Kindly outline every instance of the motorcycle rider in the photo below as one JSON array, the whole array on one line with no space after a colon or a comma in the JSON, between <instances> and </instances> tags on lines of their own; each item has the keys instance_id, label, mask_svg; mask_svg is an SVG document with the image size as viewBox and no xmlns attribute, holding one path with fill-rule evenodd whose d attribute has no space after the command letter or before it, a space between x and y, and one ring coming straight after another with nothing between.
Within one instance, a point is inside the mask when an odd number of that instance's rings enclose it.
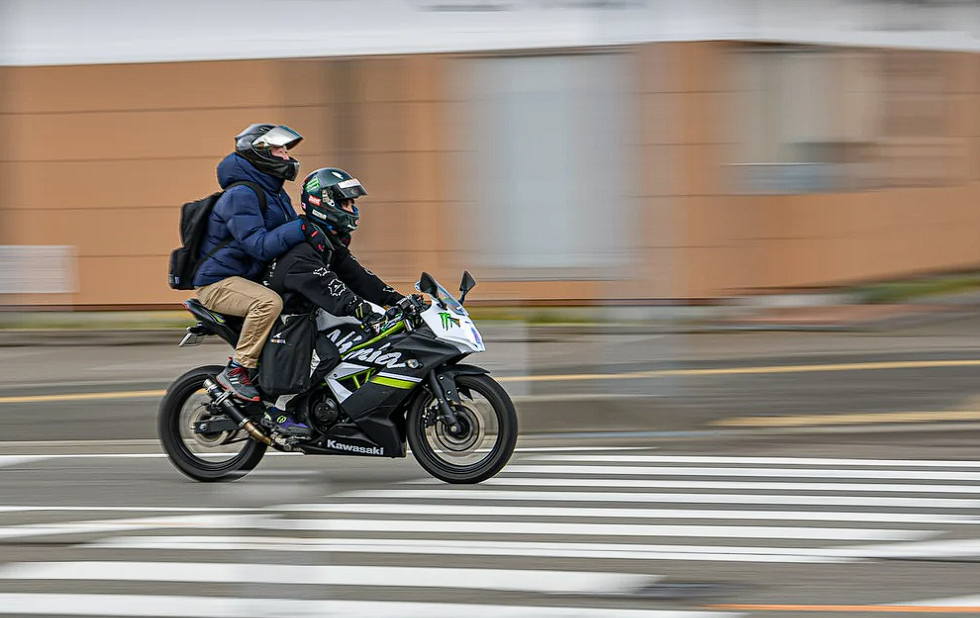
<instances>
[{"instance_id":1,"label":"motorcycle rider","mask_svg":"<svg viewBox=\"0 0 980 618\"><path fill-rule=\"evenodd\" d=\"M405 297L359 263L349 249L352 232L358 228L359 213L354 200L367 194L362 184L347 172L337 168L319 168L305 177L302 186L301 200L304 213L300 218L311 230L306 243L298 244L270 262L262 282L282 297L287 313L305 313L317 307L337 317L353 317L360 321L363 328L371 334L377 334L386 317L370 305L394 306ZM292 437L308 437L311 433L308 426L295 420L288 412L275 409L266 417L281 434ZM340 353L332 344L322 338L318 345L319 362L317 374L329 371L340 359ZM328 350L324 355L323 346L329 343Z\"/></svg>"},{"instance_id":2,"label":"motorcycle rider","mask_svg":"<svg viewBox=\"0 0 980 618\"><path fill-rule=\"evenodd\" d=\"M193 281L200 302L212 311L245 318L234 354L228 365L216 378L222 387L244 400L258 401L260 396L252 381L262 348L282 308L282 299L272 290L256 282L269 261L304 241L308 232L303 222L299 220L283 187L285 181L296 180L300 163L288 153L304 139L300 134L284 125L258 123L250 125L235 137L235 150L220 162L216 170L222 189L235 182L250 181L259 185L265 193L267 207L263 214L256 192L248 186L238 185L228 190L219 198L210 215L200 255L206 257L199 265Z\"/></svg>"}]
</instances>

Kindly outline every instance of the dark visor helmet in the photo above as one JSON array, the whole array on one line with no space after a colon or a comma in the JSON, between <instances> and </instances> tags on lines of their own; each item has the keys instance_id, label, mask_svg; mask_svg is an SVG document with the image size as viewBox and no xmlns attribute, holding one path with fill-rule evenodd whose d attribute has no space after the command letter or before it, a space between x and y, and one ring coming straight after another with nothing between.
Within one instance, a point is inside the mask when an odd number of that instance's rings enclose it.
<instances>
[{"instance_id":1,"label":"dark visor helmet","mask_svg":"<svg viewBox=\"0 0 980 618\"><path fill-rule=\"evenodd\" d=\"M304 212L310 220L330 230L342 235L349 234L357 228L359 213L357 207L352 205L352 212L343 211L338 201L348 199L352 200L368 194L359 181L344 170L336 168L321 168L304 177L301 199Z\"/></svg>"},{"instance_id":2,"label":"dark visor helmet","mask_svg":"<svg viewBox=\"0 0 980 618\"><path fill-rule=\"evenodd\" d=\"M290 150L300 143L303 138L299 133L284 125L278 125L267 123L257 123L249 126L236 137L236 143L235 152L253 164L259 171L284 180L292 181L297 177L300 165L298 161L291 157L287 161L272 155L270 150L277 147L285 147Z\"/></svg>"}]
</instances>

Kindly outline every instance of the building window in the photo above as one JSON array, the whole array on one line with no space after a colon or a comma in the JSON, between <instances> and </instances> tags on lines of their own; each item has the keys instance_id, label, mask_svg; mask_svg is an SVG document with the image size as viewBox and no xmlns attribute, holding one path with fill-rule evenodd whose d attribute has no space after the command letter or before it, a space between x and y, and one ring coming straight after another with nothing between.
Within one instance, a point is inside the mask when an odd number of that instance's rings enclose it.
<instances>
[{"instance_id":1,"label":"building window","mask_svg":"<svg viewBox=\"0 0 980 618\"><path fill-rule=\"evenodd\" d=\"M508 279L565 278L583 279L612 277L629 254L631 175L626 141L633 114L628 113L630 64L628 55L596 54L477 58L459 60L457 76L464 100L461 111L462 188L469 213L465 233L484 266Z\"/></svg>"},{"instance_id":2,"label":"building window","mask_svg":"<svg viewBox=\"0 0 980 618\"><path fill-rule=\"evenodd\" d=\"M736 168L736 191L747 193L802 193L859 191L885 187L945 184L950 182L948 161L956 150L945 130L947 119L943 65L939 54L802 47L787 45L744 46L734 51L736 71L735 116L729 119L736 132L732 160Z\"/></svg>"}]
</instances>

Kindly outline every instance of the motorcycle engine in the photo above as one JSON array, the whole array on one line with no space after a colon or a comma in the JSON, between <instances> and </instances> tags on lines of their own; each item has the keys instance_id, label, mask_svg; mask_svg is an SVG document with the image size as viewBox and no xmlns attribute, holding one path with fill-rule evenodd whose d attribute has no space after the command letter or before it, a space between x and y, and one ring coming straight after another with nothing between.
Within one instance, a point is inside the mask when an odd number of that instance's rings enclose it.
<instances>
[{"instance_id":1,"label":"motorcycle engine","mask_svg":"<svg viewBox=\"0 0 980 618\"><path fill-rule=\"evenodd\" d=\"M307 415L309 420L321 433L325 433L329 428L337 422L340 416L340 410L336 401L328 394L322 393L313 396L308 403Z\"/></svg>"}]
</instances>

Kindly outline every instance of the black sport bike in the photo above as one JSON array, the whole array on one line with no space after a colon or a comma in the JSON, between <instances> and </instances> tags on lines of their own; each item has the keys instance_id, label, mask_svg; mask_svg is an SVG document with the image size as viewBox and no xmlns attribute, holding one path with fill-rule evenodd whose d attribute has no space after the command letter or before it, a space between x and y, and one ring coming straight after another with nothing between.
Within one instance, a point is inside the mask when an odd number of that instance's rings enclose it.
<instances>
[{"instance_id":1,"label":"black sport bike","mask_svg":"<svg viewBox=\"0 0 980 618\"><path fill-rule=\"evenodd\" d=\"M163 447L174 465L189 478L206 482L238 479L257 466L268 448L309 454L331 454L399 458L406 457L406 440L419 464L433 476L449 483L478 483L497 474L511 458L519 431L514 405L505 390L481 368L459 362L470 354L486 350L481 337L463 306L466 294L476 282L464 271L459 301L425 272L415 287L432 298L428 306L412 296L402 302L377 336L370 336L356 324L320 312L317 337L329 337L341 352L341 361L321 382L290 404L313 431L312 439L287 438L264 427L260 420L275 401L247 402L234 398L214 381L222 365L199 366L178 378L168 389L159 409L158 430ZM242 319L214 313L192 298L183 304L199 321L189 329L180 346L193 345L214 334L235 346Z\"/></svg>"}]
</instances>

